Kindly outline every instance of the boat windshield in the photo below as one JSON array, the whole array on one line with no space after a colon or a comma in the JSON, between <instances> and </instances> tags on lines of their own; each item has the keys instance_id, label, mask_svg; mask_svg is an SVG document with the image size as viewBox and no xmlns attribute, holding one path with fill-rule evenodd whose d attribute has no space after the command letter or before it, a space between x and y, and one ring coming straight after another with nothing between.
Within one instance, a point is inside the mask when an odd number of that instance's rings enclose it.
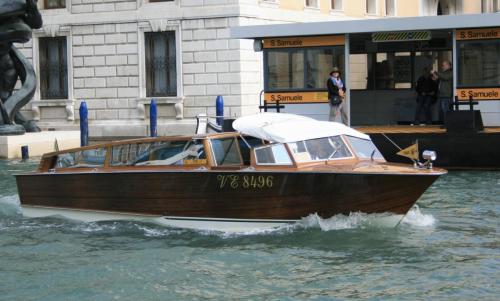
<instances>
[{"instance_id":1,"label":"boat windshield","mask_svg":"<svg viewBox=\"0 0 500 301\"><path fill-rule=\"evenodd\" d=\"M372 141L351 136L346 136L349 142L358 156L362 158L371 158L381 160L385 160L384 158Z\"/></svg>"},{"instance_id":2,"label":"boat windshield","mask_svg":"<svg viewBox=\"0 0 500 301\"><path fill-rule=\"evenodd\" d=\"M82 150L73 152L63 153L57 155L57 159L55 164L55 168L89 168L102 167L104 164L106 156L106 148L95 148L97 149Z\"/></svg>"},{"instance_id":3,"label":"boat windshield","mask_svg":"<svg viewBox=\"0 0 500 301\"><path fill-rule=\"evenodd\" d=\"M226 138L217 138L211 139L212 151L217 165L243 165L242 160L239 149L239 144L235 138L236 137L228 137Z\"/></svg>"},{"instance_id":4,"label":"boat windshield","mask_svg":"<svg viewBox=\"0 0 500 301\"><path fill-rule=\"evenodd\" d=\"M256 163L259 165L292 165L292 161L284 145L280 143L281 144L274 144L257 148L255 150Z\"/></svg>"},{"instance_id":5,"label":"boat windshield","mask_svg":"<svg viewBox=\"0 0 500 301\"><path fill-rule=\"evenodd\" d=\"M328 137L313 139L291 143L288 144L294 155L295 160L298 162L305 162L327 160L344 159L353 157L347 146L340 136L335 136L331 137Z\"/></svg>"},{"instance_id":6,"label":"boat windshield","mask_svg":"<svg viewBox=\"0 0 500 301\"><path fill-rule=\"evenodd\" d=\"M112 147L111 166L130 166L153 165L179 165L206 164L206 158L202 142L197 140L174 140L172 141L162 141L150 142L116 145Z\"/></svg>"}]
</instances>

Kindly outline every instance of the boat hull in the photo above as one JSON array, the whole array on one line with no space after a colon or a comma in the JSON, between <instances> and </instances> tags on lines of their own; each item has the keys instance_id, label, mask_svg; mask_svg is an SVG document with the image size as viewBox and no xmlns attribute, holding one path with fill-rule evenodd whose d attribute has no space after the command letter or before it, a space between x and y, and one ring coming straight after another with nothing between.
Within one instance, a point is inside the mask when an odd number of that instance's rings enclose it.
<instances>
[{"instance_id":1,"label":"boat hull","mask_svg":"<svg viewBox=\"0 0 500 301\"><path fill-rule=\"evenodd\" d=\"M348 214L352 212L377 213L389 212L397 214L405 214L425 191L437 178L440 174L375 174L316 172L269 172L243 171L227 172L203 170L205 171L131 171L109 172L67 173L39 173L16 175L21 204L25 208L50 210L55 209L105 213L134 216L161 217L201 219L207 220L214 219L268 220L291 221L316 213L323 218L328 218L337 214Z\"/></svg>"}]
</instances>

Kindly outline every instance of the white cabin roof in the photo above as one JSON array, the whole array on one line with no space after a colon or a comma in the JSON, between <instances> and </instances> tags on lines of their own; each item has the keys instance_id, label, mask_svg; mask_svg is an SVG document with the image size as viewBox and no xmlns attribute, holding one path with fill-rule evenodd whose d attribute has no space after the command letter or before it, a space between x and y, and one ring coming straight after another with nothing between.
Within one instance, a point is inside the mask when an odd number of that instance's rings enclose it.
<instances>
[{"instance_id":1,"label":"white cabin roof","mask_svg":"<svg viewBox=\"0 0 500 301\"><path fill-rule=\"evenodd\" d=\"M347 135L357 137L363 139L370 140L369 136L340 123L321 121L298 115L282 113L260 113L239 118L233 122L233 128L243 134L273 142L284 143L335 136L342 135Z\"/></svg>"}]
</instances>

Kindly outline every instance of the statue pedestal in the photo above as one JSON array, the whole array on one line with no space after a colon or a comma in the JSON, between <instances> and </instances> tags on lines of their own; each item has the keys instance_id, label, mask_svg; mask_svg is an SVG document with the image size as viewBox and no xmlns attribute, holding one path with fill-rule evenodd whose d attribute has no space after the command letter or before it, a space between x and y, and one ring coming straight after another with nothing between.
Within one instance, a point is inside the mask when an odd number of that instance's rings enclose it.
<instances>
[{"instance_id":1,"label":"statue pedestal","mask_svg":"<svg viewBox=\"0 0 500 301\"><path fill-rule=\"evenodd\" d=\"M21 146L28 146L30 157L39 156L49 152L55 151L55 142L57 139L57 143L60 150L78 147L80 146L80 131L42 131L44 132L28 133L22 135L0 136L0 158L21 158Z\"/></svg>"}]
</instances>

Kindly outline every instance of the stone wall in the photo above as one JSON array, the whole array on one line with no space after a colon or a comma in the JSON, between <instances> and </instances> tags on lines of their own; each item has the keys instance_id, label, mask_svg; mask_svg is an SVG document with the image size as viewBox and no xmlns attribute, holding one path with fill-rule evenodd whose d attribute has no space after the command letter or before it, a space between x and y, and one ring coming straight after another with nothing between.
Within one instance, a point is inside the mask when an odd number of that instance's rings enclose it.
<instances>
[{"instance_id":1,"label":"stone wall","mask_svg":"<svg viewBox=\"0 0 500 301\"><path fill-rule=\"evenodd\" d=\"M194 132L195 117L199 114L215 115L215 100L217 95L224 96L225 116L237 117L256 112L258 108L259 93L262 89L262 54L253 50L253 40L229 39L229 28L234 26L332 19L332 17L313 13L284 10L272 5L264 5L258 0L180 0L152 3L147 0L69 0L66 8L43 10L44 27L34 33L34 41L20 46L22 50L33 62L38 72L38 37L67 36L69 92L67 100L41 100L39 89L31 104L23 109L27 115L38 119L41 128L73 129L78 127L78 109L82 100L86 101L89 110L90 136L142 136L147 134L149 121L148 106L150 99L146 97L144 32L175 30L177 51L177 96L157 98L159 109L159 134L185 134Z\"/></svg>"}]
</instances>

